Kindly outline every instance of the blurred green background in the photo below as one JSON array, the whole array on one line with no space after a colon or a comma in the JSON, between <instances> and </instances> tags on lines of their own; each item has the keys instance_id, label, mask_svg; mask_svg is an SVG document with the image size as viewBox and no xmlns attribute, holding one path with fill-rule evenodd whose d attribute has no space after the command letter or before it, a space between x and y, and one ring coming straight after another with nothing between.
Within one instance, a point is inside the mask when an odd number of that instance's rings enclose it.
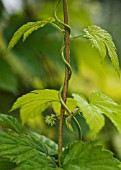
<instances>
[{"instance_id":1,"label":"blurred green background","mask_svg":"<svg viewBox=\"0 0 121 170\"><path fill-rule=\"evenodd\" d=\"M15 100L20 96L34 89L42 89L46 88L53 89L59 89L63 81L64 73L64 65L61 59L60 54L61 45L63 40L61 34L54 28L48 25L41 29L32 33L24 43L20 40L18 44L13 49L10 54L6 54L6 50L9 42L13 34L19 27L28 22L31 21L41 20L48 17L53 16L53 10L56 0L1 0L0 3L0 112L7 114ZM108 56L103 64L100 61L100 57L98 52L94 47L93 49L87 40L79 38L71 41L71 64L73 69L73 73L69 88L69 94L74 93L83 94L87 96L94 91L99 91L107 95L108 95L120 104L121 104L121 80L117 75L112 66ZM77 35L82 33L83 29L91 25L96 25L108 31L112 36L117 48L117 52L119 57L119 61L121 62L121 37L120 39L121 31L121 0L116 0L69 0L69 21L72 28L72 35ZM106 118L106 125L96 139L97 143L103 143L108 148L114 152L116 157L121 158L121 137L112 125L110 121ZM33 119L29 119L26 125L26 127L45 135L57 141L57 135L58 133L55 127L51 128L45 124L43 116L38 116ZM88 127L85 120L79 118L82 128L84 140L87 140ZM65 137L65 144L71 140L76 139L75 134L72 134L67 128L64 135ZM61 4L58 9L58 17L63 20L62 9ZM43 114L45 115L53 111L50 107ZM13 115L19 118L19 112L14 112Z\"/></svg>"}]
</instances>

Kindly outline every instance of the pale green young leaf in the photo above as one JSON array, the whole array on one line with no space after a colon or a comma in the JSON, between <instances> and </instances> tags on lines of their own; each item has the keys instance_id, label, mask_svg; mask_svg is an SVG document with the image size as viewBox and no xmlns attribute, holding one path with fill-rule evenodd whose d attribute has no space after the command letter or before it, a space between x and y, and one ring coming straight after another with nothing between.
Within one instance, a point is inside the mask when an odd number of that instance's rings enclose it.
<instances>
[{"instance_id":1,"label":"pale green young leaf","mask_svg":"<svg viewBox=\"0 0 121 170\"><path fill-rule=\"evenodd\" d=\"M78 94L73 94L74 99L77 101L77 104L80 109L80 113L81 111L83 115L86 120L86 121L89 126L93 137L95 137L100 130L101 130L104 125L104 118L102 114L102 110L97 107L94 105L90 103L82 96L76 95Z\"/></svg>"},{"instance_id":2,"label":"pale green young leaf","mask_svg":"<svg viewBox=\"0 0 121 170\"><path fill-rule=\"evenodd\" d=\"M43 90L36 90L29 92L31 93L26 94L21 97L20 96L14 104L11 110L12 111L16 109L20 108L20 113L23 124L24 123L30 118L31 118L41 113L51 104L53 103L51 102L59 102L58 93L58 91L54 90L45 89Z\"/></svg>"},{"instance_id":3,"label":"pale green young leaf","mask_svg":"<svg viewBox=\"0 0 121 170\"><path fill-rule=\"evenodd\" d=\"M119 105L115 102L109 97L101 93L95 92L96 93L92 93L89 98L89 102L82 96L80 96L76 94L73 95L77 103L80 108L80 110L85 118L89 126L91 131L92 131L92 134L95 134L99 132L99 130L101 130L104 125L104 118L103 114L107 116L113 123L119 131L121 134L121 105Z\"/></svg>"},{"instance_id":4,"label":"pale green young leaf","mask_svg":"<svg viewBox=\"0 0 121 170\"><path fill-rule=\"evenodd\" d=\"M99 50L102 62L105 59L106 55L106 50L108 51L109 57L110 57L115 70L116 70L119 76L119 64L118 57L116 52L116 48L114 43L112 39L112 36L106 31L102 29L101 28L94 25L92 26L90 26L86 29L84 29L85 34L82 36L90 40L91 43L93 47L95 47Z\"/></svg>"},{"instance_id":5,"label":"pale green young leaf","mask_svg":"<svg viewBox=\"0 0 121 170\"><path fill-rule=\"evenodd\" d=\"M75 143L70 143L66 149L64 151L62 155L62 168L65 170L120 170L119 166L120 162L117 159L113 158L113 154L109 151L103 149L102 146L98 145L94 145L94 143L90 142L73 142Z\"/></svg>"},{"instance_id":6,"label":"pale green young leaf","mask_svg":"<svg viewBox=\"0 0 121 170\"><path fill-rule=\"evenodd\" d=\"M60 113L61 106L59 102L53 102L52 105L52 107L55 113L56 113L59 117Z\"/></svg>"},{"instance_id":7,"label":"pale green young leaf","mask_svg":"<svg viewBox=\"0 0 121 170\"><path fill-rule=\"evenodd\" d=\"M77 106L77 102L73 99L75 98L67 98L67 105L70 110L71 111L73 111Z\"/></svg>"},{"instance_id":8,"label":"pale green young leaf","mask_svg":"<svg viewBox=\"0 0 121 170\"><path fill-rule=\"evenodd\" d=\"M115 102L109 97L101 93L99 93L95 92L97 93L92 93L90 96L90 102L103 111L101 112L106 115L112 122L116 127L121 134L121 105L119 105Z\"/></svg>"},{"instance_id":9,"label":"pale green young leaf","mask_svg":"<svg viewBox=\"0 0 121 170\"><path fill-rule=\"evenodd\" d=\"M72 98L67 98L67 100L66 104L70 111L73 111L77 106L77 102ZM61 115L60 114L61 105L60 102L56 103L58 102L54 102L53 101L52 106L54 110L57 115Z\"/></svg>"},{"instance_id":10,"label":"pale green young leaf","mask_svg":"<svg viewBox=\"0 0 121 170\"><path fill-rule=\"evenodd\" d=\"M9 41L8 50L11 50L17 43L22 36L23 36L23 41L34 31L48 24L50 24L54 22L55 20L55 19L51 17L51 18L46 19L41 21L32 22L28 22L28 23L20 27L14 34L10 42Z\"/></svg>"},{"instance_id":11,"label":"pale green young leaf","mask_svg":"<svg viewBox=\"0 0 121 170\"><path fill-rule=\"evenodd\" d=\"M59 115L60 113L60 108L61 106L60 101L58 95L59 92L57 90L53 90L46 89L42 90L36 90L29 92L31 93L26 94L21 97L19 97L15 103L10 111L12 111L16 109L20 109L20 115L23 123L26 123L28 119L33 117L41 113L46 109L47 109L49 105L52 105L56 114ZM68 98L67 101L67 105L71 111L76 108L76 101L74 99Z\"/></svg>"},{"instance_id":12,"label":"pale green young leaf","mask_svg":"<svg viewBox=\"0 0 121 170\"><path fill-rule=\"evenodd\" d=\"M0 114L0 126L4 126L3 127L11 129L16 132L20 134L23 133L23 129L19 122L17 121L18 120L13 117L8 115L2 114Z\"/></svg>"}]
</instances>

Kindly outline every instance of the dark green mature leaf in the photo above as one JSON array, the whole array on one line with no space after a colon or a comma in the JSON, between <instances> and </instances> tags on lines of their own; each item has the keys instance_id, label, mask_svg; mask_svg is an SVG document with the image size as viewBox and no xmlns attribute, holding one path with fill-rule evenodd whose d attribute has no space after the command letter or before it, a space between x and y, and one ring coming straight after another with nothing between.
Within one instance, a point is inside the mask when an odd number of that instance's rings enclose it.
<instances>
[{"instance_id":1,"label":"dark green mature leaf","mask_svg":"<svg viewBox=\"0 0 121 170\"><path fill-rule=\"evenodd\" d=\"M89 98L89 102L82 96L76 95L78 94L73 94L74 97L77 102L77 103L80 108L80 110L85 118L92 132L92 134L96 135L99 131L104 125L104 118L103 114L104 114L112 121L119 131L121 134L121 105L119 105L110 98L107 96L101 93L95 92L96 93L92 93Z\"/></svg>"},{"instance_id":2,"label":"dark green mature leaf","mask_svg":"<svg viewBox=\"0 0 121 170\"><path fill-rule=\"evenodd\" d=\"M43 135L40 135L34 132L33 132L29 133L29 134L34 142L37 143L39 142L37 141L42 141L40 142L44 143L44 146L45 144L48 151L48 155L49 153L50 155L56 153L57 153L58 149L58 146L55 142Z\"/></svg>"},{"instance_id":3,"label":"dark green mature leaf","mask_svg":"<svg viewBox=\"0 0 121 170\"><path fill-rule=\"evenodd\" d=\"M20 170L26 170L24 169L33 170L69 170L81 170L79 169L86 170L120 170L119 166L120 162L118 160L114 159L111 152L104 150L103 150L101 146L95 146L94 143L89 142L85 143L81 142L76 142L69 144L67 148L64 151L62 155L62 167L58 168L55 162L54 157L52 157L51 153L48 152L48 147L47 149L46 144L41 141L40 138L36 138L34 135L34 139L31 135L19 136L14 136L10 134L4 133L6 132L1 132L0 135L0 152L2 157L7 159L11 162L17 163L16 164L17 168L15 169Z\"/></svg>"},{"instance_id":4,"label":"dark green mature leaf","mask_svg":"<svg viewBox=\"0 0 121 170\"><path fill-rule=\"evenodd\" d=\"M55 160L54 155L57 155L57 146L54 142L47 138L43 136L33 133L19 135L11 134L4 132L0 132L0 169L4 164L6 160L6 165L14 167L15 167L15 165L17 170L68 170L81 170L79 169L86 170L119 170L120 168L118 167L120 163L118 160L114 159L111 152L103 150L101 146L95 146L94 143L90 142L85 143L81 142L76 142L69 144L62 154L61 160L62 164L61 168L58 167ZM5 170L7 170L6 167L5 165Z\"/></svg>"},{"instance_id":5,"label":"dark green mature leaf","mask_svg":"<svg viewBox=\"0 0 121 170\"><path fill-rule=\"evenodd\" d=\"M23 129L19 122L17 121L18 120L13 117L8 115L2 114L0 114L0 126L1 126L11 129L16 132L20 134L23 132Z\"/></svg>"},{"instance_id":6,"label":"dark green mature leaf","mask_svg":"<svg viewBox=\"0 0 121 170\"><path fill-rule=\"evenodd\" d=\"M16 170L65 170L61 168L44 167L45 166L41 167L40 166L40 165L35 162L36 163L31 164L31 163L29 160L30 164L25 165L27 164L25 164L20 167L16 168ZM36 160L35 159L35 161L36 161Z\"/></svg>"},{"instance_id":7,"label":"dark green mature leaf","mask_svg":"<svg viewBox=\"0 0 121 170\"><path fill-rule=\"evenodd\" d=\"M11 170L16 167L16 164L14 163L12 163L9 161L10 160L2 157L0 157L0 169L3 170Z\"/></svg>"},{"instance_id":8,"label":"dark green mature leaf","mask_svg":"<svg viewBox=\"0 0 121 170\"><path fill-rule=\"evenodd\" d=\"M62 163L63 161L62 167L65 170L120 170L120 168L118 167L120 163L118 160L114 159L112 153L109 151L103 149L102 146L97 145L93 145L95 144L91 142L82 143L84 142L75 142L68 145L68 146L63 153L62 158Z\"/></svg>"},{"instance_id":9,"label":"dark green mature leaf","mask_svg":"<svg viewBox=\"0 0 121 170\"><path fill-rule=\"evenodd\" d=\"M36 168L34 169L40 168L38 169L47 168L56 168L56 165L53 158L50 156L49 155L48 150L45 144L38 139L38 140L32 137L30 136L32 135L16 136L2 132L0 132L0 154L2 157L10 159L11 162L15 162L16 163L18 167L25 167L29 169Z\"/></svg>"},{"instance_id":10,"label":"dark green mature leaf","mask_svg":"<svg viewBox=\"0 0 121 170\"><path fill-rule=\"evenodd\" d=\"M25 165L19 168L16 168L16 170L28 170L26 169L33 170L64 170L61 168L45 168L47 167L43 168L40 169L39 165L36 169L34 165L33 166L29 165Z\"/></svg>"},{"instance_id":11,"label":"dark green mature leaf","mask_svg":"<svg viewBox=\"0 0 121 170\"><path fill-rule=\"evenodd\" d=\"M53 107L55 112L58 114L60 114L60 106L61 106L58 95L58 91L56 90L45 89L43 90L35 90L17 99L17 100L14 104L11 110L11 111L16 109L20 108L20 112L22 121L24 123L30 118L34 117L36 115L42 113L51 103ZM73 110L76 106L76 102L72 99L68 98L70 99L67 99L67 106L71 109Z\"/></svg>"},{"instance_id":12,"label":"dark green mature leaf","mask_svg":"<svg viewBox=\"0 0 121 170\"><path fill-rule=\"evenodd\" d=\"M11 162L16 163L18 167L23 168L25 167L27 170L27 168L31 169L44 168L49 169L53 168L55 169L57 167L54 161L54 157L52 155L58 154L57 153L58 147L56 143L53 141L44 136L42 136L36 133L32 132L28 134L24 133L20 134L21 135L9 134L5 132L0 132L0 159L1 164L0 166L2 167L5 160L6 158L6 164ZM20 131L21 133L21 125L18 125L18 123L16 119L11 116L1 114L0 117L0 119L4 126L12 129L18 132ZM11 164L14 165L15 167L15 164ZM16 124L16 128L15 126Z\"/></svg>"},{"instance_id":13,"label":"dark green mature leaf","mask_svg":"<svg viewBox=\"0 0 121 170\"><path fill-rule=\"evenodd\" d=\"M83 38L84 37L90 40L91 44L99 50L101 56L102 62L105 58L106 54L106 48L110 57L115 70L117 71L117 72L119 76L119 63L115 45L112 40L112 36L106 31L102 29L101 28L94 25L93 26L89 26L88 29L84 29L85 34L84 34Z\"/></svg>"},{"instance_id":14,"label":"dark green mature leaf","mask_svg":"<svg viewBox=\"0 0 121 170\"><path fill-rule=\"evenodd\" d=\"M22 36L23 36L23 41L34 31L46 25L47 24L54 22L56 20L53 18L49 18L41 21L32 22L29 22L26 24L20 27L14 34L9 44L8 49L11 50L17 43Z\"/></svg>"}]
</instances>

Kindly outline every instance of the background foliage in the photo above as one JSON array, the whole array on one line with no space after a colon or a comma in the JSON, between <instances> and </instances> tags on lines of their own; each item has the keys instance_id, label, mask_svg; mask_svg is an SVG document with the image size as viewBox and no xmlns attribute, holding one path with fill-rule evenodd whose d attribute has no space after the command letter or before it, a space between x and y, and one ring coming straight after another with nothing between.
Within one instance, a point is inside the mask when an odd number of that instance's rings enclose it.
<instances>
[{"instance_id":1,"label":"background foliage","mask_svg":"<svg viewBox=\"0 0 121 170\"><path fill-rule=\"evenodd\" d=\"M0 112L7 114L16 98L34 89L53 88L58 90L61 85L64 73L64 66L60 56L60 51L62 40L59 32L54 28L50 26L47 26L43 29L33 32L27 40L23 43L22 40L18 43L10 54L5 54L9 40L10 40L13 34L20 26L29 21L34 21L43 19L53 15L53 9L55 2L54 0L22 0L18 1L19 6L12 6L11 1L6 4L4 0L0 2ZM119 103L121 103L121 81L117 76L112 67L109 60L101 64L98 51L89 44L87 40L82 39L78 39L71 42L71 63L74 71L70 85L70 94L73 92L83 94L87 96L90 92L97 91L103 92L113 98ZM97 0L90 0L88 1L83 0L79 1L69 1L69 12L70 24L72 28L72 35L76 35L82 31L86 27L93 24L100 26L108 31L112 35L118 51L119 59L121 62L121 49L120 45L121 41L120 36L121 25L120 21L121 9L121 1L105 0L101 1ZM112 126L110 126L111 122L106 118L107 125L101 132L97 139L97 142L101 142L105 144L105 146L115 152L117 157L121 159L120 144L121 138ZM53 127L49 128L45 123L42 116L37 116L29 120L26 126L31 128L56 140L56 132ZM80 121L82 125L83 135L84 140L85 140L91 137L87 135L88 127L83 118ZM69 132L69 130L66 130L65 135L65 143L67 143L70 137L73 141L74 135ZM61 7L59 7L58 12L59 19L62 19L62 14ZM49 107L43 114L51 113L54 111ZM19 117L18 111L11 114Z\"/></svg>"}]
</instances>

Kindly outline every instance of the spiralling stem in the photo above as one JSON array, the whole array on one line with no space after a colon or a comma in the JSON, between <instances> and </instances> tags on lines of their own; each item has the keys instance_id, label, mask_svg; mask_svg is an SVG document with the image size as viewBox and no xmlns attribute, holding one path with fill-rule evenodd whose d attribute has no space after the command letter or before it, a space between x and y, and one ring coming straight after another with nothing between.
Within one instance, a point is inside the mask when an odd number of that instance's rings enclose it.
<instances>
[{"instance_id":1,"label":"spiralling stem","mask_svg":"<svg viewBox=\"0 0 121 170\"><path fill-rule=\"evenodd\" d=\"M64 60L65 66L65 77L64 82L61 87L58 95L60 100L61 106L60 120L59 127L59 134L58 151L58 158L59 166L61 166L60 157L62 153L63 138L64 128L64 117L65 109L68 114L73 120L77 127L79 136L79 141L81 138L81 128L79 124L79 123L75 117L75 114L78 112L71 113L71 112L67 106L66 104L68 89L69 81L71 77L72 71L70 64L70 37L71 29L69 25L68 24L68 2L67 0L63 0L63 8L64 18L64 22L60 21L56 14L57 10L58 7L61 1L62 0L58 0L55 6L54 11L54 16L57 22L63 26L64 28L64 30L63 31L60 27L59 29L63 34L64 35L64 39L61 50L61 55L63 62ZM58 28L57 24L56 27Z\"/></svg>"},{"instance_id":2,"label":"spiralling stem","mask_svg":"<svg viewBox=\"0 0 121 170\"><path fill-rule=\"evenodd\" d=\"M68 25L68 2L67 0L63 0L63 5L64 21L65 25L66 23L64 30L65 29L64 39L65 53L65 60L68 61L66 62L70 64L70 37L69 39L70 34L70 30L66 25ZM60 157L62 153L63 138L64 128L64 119L65 107L64 109L63 105L61 105L61 113L60 117L59 132L59 144L58 142L59 148L59 164L61 167L60 158ZM65 103L66 103L68 91L68 88L70 76L70 70L66 64L65 69L65 76L63 88L62 98L64 102Z\"/></svg>"}]
</instances>

